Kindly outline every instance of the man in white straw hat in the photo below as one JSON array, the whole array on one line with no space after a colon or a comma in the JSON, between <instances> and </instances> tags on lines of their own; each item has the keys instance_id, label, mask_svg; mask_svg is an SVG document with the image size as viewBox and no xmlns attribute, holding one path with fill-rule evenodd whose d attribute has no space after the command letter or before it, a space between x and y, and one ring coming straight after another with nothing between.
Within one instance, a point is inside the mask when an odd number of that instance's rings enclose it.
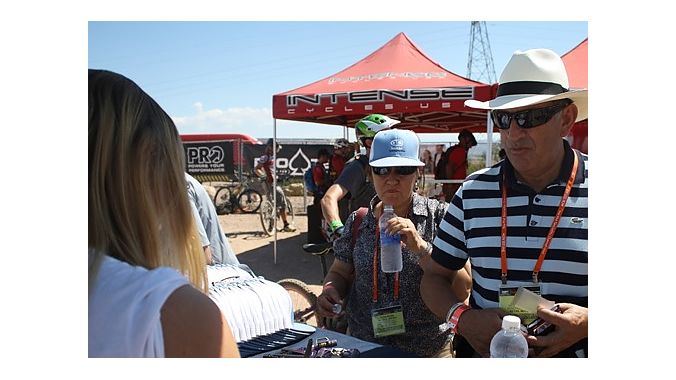
<instances>
[{"instance_id":1,"label":"man in white straw hat","mask_svg":"<svg viewBox=\"0 0 676 380\"><path fill-rule=\"evenodd\" d=\"M587 156L571 148L565 139L575 122L587 118L587 90L569 91L567 72L560 57L546 48L515 52L501 75L496 98L486 102L467 100L464 104L468 107L491 110L492 119L500 130L502 144L506 152L506 159L493 166L470 175L455 194L434 240L432 258L425 269L420 291L427 306L438 316L446 319L456 333L457 356L488 356L491 339L500 328L502 316L512 314L519 316L525 326L538 317L552 325L549 329L529 329L528 340L531 356L587 357L587 291L588 281L587 260L588 254L587 235ZM471 263L473 280L469 306L454 297L450 285L469 258ZM523 287L539 295L530 304L521 302L521 296L514 306L516 291Z\"/></svg>"}]
</instances>

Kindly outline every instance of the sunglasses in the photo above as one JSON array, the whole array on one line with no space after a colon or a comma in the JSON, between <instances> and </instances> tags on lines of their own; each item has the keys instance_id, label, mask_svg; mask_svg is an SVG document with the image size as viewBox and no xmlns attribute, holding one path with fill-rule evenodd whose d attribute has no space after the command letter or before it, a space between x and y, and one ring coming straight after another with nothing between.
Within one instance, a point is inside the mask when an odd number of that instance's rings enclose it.
<instances>
[{"instance_id":1,"label":"sunglasses","mask_svg":"<svg viewBox=\"0 0 676 380\"><path fill-rule=\"evenodd\" d=\"M389 175L393 170L395 174L404 176L412 174L417 171L418 167L412 166L402 166L400 167L372 167L372 172L376 175L381 176L385 176Z\"/></svg>"},{"instance_id":2,"label":"sunglasses","mask_svg":"<svg viewBox=\"0 0 676 380\"><path fill-rule=\"evenodd\" d=\"M510 128L512 119L516 121L517 125L521 128L527 129L536 127L546 123L556 114L570 104L569 100L547 107L522 111L511 113L504 111L496 110L492 111L493 120L499 129L506 130Z\"/></svg>"}]
</instances>

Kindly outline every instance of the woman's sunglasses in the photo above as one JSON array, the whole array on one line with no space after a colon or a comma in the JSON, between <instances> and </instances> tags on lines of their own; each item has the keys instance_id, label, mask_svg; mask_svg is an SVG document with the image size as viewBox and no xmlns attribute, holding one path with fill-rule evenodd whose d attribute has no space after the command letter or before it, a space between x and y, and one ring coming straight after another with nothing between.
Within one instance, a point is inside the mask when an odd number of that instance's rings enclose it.
<instances>
[{"instance_id":1,"label":"woman's sunglasses","mask_svg":"<svg viewBox=\"0 0 676 380\"><path fill-rule=\"evenodd\" d=\"M495 123L499 129L506 130L510 128L512 120L515 120L518 126L525 129L533 128L547 123L553 116L570 104L570 101L567 100L548 107L541 108L511 113L505 111L495 110L491 112Z\"/></svg>"},{"instance_id":2,"label":"woman's sunglasses","mask_svg":"<svg viewBox=\"0 0 676 380\"><path fill-rule=\"evenodd\" d=\"M389 175L393 170L395 174L403 176L413 174L419 168L414 166L402 166L400 167L372 167L372 172L376 175L381 176L385 176Z\"/></svg>"}]
</instances>

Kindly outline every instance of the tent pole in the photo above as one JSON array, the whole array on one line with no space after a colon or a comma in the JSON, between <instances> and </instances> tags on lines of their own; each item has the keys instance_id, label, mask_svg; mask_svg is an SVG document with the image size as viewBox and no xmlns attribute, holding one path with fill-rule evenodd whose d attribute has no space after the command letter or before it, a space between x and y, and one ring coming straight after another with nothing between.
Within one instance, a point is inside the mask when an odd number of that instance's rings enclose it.
<instances>
[{"instance_id":1,"label":"tent pole","mask_svg":"<svg viewBox=\"0 0 676 380\"><path fill-rule=\"evenodd\" d=\"M277 265L277 206L276 208L277 200L276 190L277 184L276 158L277 150L276 131L277 127L276 118L273 118L273 139L272 162L273 184L272 190L273 198L273 202L272 206L274 211L273 214L274 235L273 244L273 263Z\"/></svg>"},{"instance_id":2,"label":"tent pole","mask_svg":"<svg viewBox=\"0 0 676 380\"><path fill-rule=\"evenodd\" d=\"M243 156L243 141L240 137L240 139L238 139L239 147L239 155L238 160L239 166L238 164L239 170L239 178L242 179L243 177L243 161L244 163Z\"/></svg>"},{"instance_id":3,"label":"tent pole","mask_svg":"<svg viewBox=\"0 0 676 380\"><path fill-rule=\"evenodd\" d=\"M492 120L490 114L490 110L487 114L487 145L486 158L485 163L486 161L486 167L490 167L493 165L492 160L492 144L493 146L492 135L493 129Z\"/></svg>"}]
</instances>

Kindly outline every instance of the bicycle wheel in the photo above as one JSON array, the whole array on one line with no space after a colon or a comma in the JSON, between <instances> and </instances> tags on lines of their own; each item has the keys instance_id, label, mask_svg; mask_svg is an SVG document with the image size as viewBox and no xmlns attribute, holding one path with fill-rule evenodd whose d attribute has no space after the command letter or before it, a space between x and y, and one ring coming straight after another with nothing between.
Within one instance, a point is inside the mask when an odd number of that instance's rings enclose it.
<instances>
[{"instance_id":1,"label":"bicycle wheel","mask_svg":"<svg viewBox=\"0 0 676 380\"><path fill-rule=\"evenodd\" d=\"M214 197L214 204L218 215L222 215L230 212L231 206L230 202L231 192L229 188L225 187L219 188Z\"/></svg>"},{"instance_id":2,"label":"bicycle wheel","mask_svg":"<svg viewBox=\"0 0 676 380\"><path fill-rule=\"evenodd\" d=\"M268 200L264 200L261 204L259 210L260 218L264 233L269 236L273 234L275 227L275 222L273 212L274 214L274 209L272 203Z\"/></svg>"},{"instance_id":3,"label":"bicycle wheel","mask_svg":"<svg viewBox=\"0 0 676 380\"><path fill-rule=\"evenodd\" d=\"M280 285L288 292L292 302L295 322L303 323L314 326L318 326L318 319L315 310L317 300L317 296L313 293L305 283L297 279L287 278L276 282Z\"/></svg>"},{"instance_id":4,"label":"bicycle wheel","mask_svg":"<svg viewBox=\"0 0 676 380\"><path fill-rule=\"evenodd\" d=\"M256 212L259 208L261 204L262 200L262 195L257 191L253 189L247 189L238 195L238 208L243 212L248 213L252 213Z\"/></svg>"}]
</instances>

